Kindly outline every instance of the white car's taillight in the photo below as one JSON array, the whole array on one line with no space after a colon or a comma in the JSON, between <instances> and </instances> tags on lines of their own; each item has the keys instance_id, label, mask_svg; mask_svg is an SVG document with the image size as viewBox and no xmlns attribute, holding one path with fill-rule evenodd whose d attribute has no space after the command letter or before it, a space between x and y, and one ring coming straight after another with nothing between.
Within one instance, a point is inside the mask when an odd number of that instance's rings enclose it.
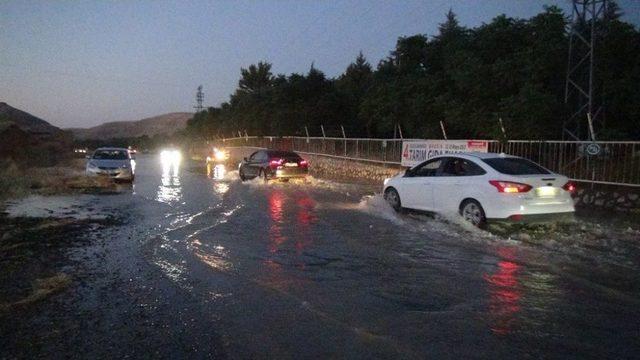
<instances>
[{"instance_id":1,"label":"white car's taillight","mask_svg":"<svg viewBox=\"0 0 640 360\"><path fill-rule=\"evenodd\" d=\"M577 189L576 183L572 181L568 181L562 188L566 191L572 193L574 193Z\"/></svg>"},{"instance_id":2,"label":"white car's taillight","mask_svg":"<svg viewBox=\"0 0 640 360\"><path fill-rule=\"evenodd\" d=\"M503 193L525 193L531 190L533 186L526 184L521 183L506 181L494 180L490 180L489 183L497 188L498 192Z\"/></svg>"}]
</instances>

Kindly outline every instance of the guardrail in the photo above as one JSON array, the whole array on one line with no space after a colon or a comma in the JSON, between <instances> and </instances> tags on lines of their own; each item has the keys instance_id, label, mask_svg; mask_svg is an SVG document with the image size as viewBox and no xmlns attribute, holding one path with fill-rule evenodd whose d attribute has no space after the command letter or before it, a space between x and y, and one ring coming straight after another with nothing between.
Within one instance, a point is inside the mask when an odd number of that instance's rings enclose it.
<instances>
[{"instance_id":1,"label":"guardrail","mask_svg":"<svg viewBox=\"0 0 640 360\"><path fill-rule=\"evenodd\" d=\"M601 184L640 187L640 141L629 141L617 142L603 141L597 142L513 140L502 142L489 140L489 151L509 154L528 158L555 172L563 174L576 181ZM238 138L222 139L213 142L221 146L250 146L288 150L315 155L392 165L401 165L402 141L418 140L425 141L422 139L380 139L358 138L300 137L266 137L247 136Z\"/></svg>"},{"instance_id":2,"label":"guardrail","mask_svg":"<svg viewBox=\"0 0 640 360\"><path fill-rule=\"evenodd\" d=\"M489 144L489 152L499 152L524 157L536 162L555 172L563 174L577 181L602 184L640 187L640 142L590 142L568 141L533 141L514 140L504 143L493 142Z\"/></svg>"}]
</instances>

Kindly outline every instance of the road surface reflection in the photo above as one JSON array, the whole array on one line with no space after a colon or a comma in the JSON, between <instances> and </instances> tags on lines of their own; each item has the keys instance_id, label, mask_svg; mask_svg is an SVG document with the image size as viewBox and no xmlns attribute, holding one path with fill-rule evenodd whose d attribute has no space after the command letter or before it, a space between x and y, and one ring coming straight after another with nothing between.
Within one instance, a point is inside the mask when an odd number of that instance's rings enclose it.
<instances>
[{"instance_id":1,"label":"road surface reflection","mask_svg":"<svg viewBox=\"0 0 640 360\"><path fill-rule=\"evenodd\" d=\"M228 173L225 165L224 164L220 164L212 165L211 163L207 163L207 176L213 179L218 180L224 180L226 175Z\"/></svg>"},{"instance_id":2,"label":"road surface reflection","mask_svg":"<svg viewBox=\"0 0 640 360\"><path fill-rule=\"evenodd\" d=\"M162 168L161 183L158 187L156 199L159 201L167 203L172 203L180 201L182 193L180 178L180 160L165 156L161 156L161 162Z\"/></svg>"},{"instance_id":3,"label":"road surface reflection","mask_svg":"<svg viewBox=\"0 0 640 360\"><path fill-rule=\"evenodd\" d=\"M514 262L506 260L502 260L497 263L498 269L492 274L485 274L484 279L488 285L490 299L489 300L489 312L491 320L490 326L492 331L498 334L509 334L513 329L520 310L520 300L522 296L518 278L518 274L520 266ZM508 248L501 248L497 250L501 257L509 259L513 258L513 250Z\"/></svg>"}]
</instances>

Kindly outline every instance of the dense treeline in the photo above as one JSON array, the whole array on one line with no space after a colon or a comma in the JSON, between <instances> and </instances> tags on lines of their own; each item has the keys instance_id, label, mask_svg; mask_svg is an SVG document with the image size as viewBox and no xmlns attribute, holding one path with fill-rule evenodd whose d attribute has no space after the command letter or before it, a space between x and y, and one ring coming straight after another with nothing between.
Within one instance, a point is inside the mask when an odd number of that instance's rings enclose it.
<instances>
[{"instance_id":1,"label":"dense treeline","mask_svg":"<svg viewBox=\"0 0 640 360\"><path fill-rule=\"evenodd\" d=\"M441 138L440 121L444 122L449 138L500 138L502 134L498 119L502 119L508 137L514 139L558 139L562 137L562 123L574 108L564 103L565 77L569 41L565 28L569 20L558 7L545 7L544 11L528 20L499 16L488 23L469 30L459 24L454 13L449 11L436 36L418 35L399 38L394 50L374 68L361 53L338 78L328 78L312 65L307 74L273 75L270 63L262 62L242 69L238 87L227 102L197 114L188 122L187 135L199 138L228 137L241 131L254 135L303 135L305 125L312 135L319 135L323 124L328 136L340 134L340 125L344 126L347 136L392 137L400 124L404 137ZM634 26L619 20L619 9L614 4L609 6L606 38L597 49L596 85L602 90L598 95L605 99L606 127L599 135L600 139L640 139L640 33Z\"/></svg>"}]
</instances>

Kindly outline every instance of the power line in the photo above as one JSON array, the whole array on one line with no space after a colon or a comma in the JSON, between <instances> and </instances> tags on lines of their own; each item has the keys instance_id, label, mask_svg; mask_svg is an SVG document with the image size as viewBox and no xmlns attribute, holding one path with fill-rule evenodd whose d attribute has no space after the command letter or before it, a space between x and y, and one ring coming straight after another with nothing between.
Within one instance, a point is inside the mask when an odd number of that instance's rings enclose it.
<instances>
[{"instance_id":1,"label":"power line","mask_svg":"<svg viewBox=\"0 0 640 360\"><path fill-rule=\"evenodd\" d=\"M573 107L573 113L563 124L563 137L569 135L572 139L581 140L585 138L595 141L597 131L602 129L604 116L601 97L602 93L601 89L597 89L595 82L596 44L604 41L603 35L606 25L607 0L573 0L573 17L570 26L568 62L565 83L565 104Z\"/></svg>"},{"instance_id":2,"label":"power line","mask_svg":"<svg viewBox=\"0 0 640 360\"><path fill-rule=\"evenodd\" d=\"M195 108L197 113L202 112L203 110L203 102L204 98L203 87L201 84L197 89L196 98L196 106L193 107Z\"/></svg>"}]
</instances>

